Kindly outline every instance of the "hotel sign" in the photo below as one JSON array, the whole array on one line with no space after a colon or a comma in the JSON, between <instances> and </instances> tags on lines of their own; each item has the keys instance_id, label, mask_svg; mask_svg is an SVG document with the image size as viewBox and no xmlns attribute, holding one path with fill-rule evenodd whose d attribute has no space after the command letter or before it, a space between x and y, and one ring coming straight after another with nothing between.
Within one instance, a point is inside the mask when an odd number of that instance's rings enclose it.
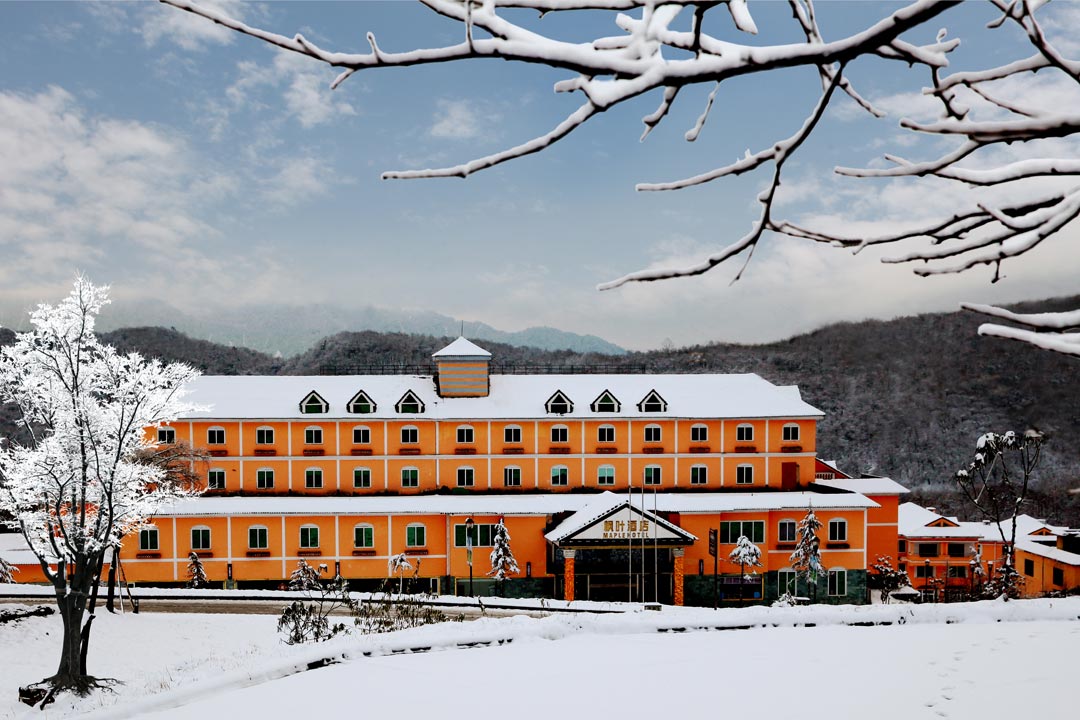
<instances>
[{"instance_id":1,"label":"hotel sign","mask_svg":"<svg viewBox=\"0 0 1080 720\"><path fill-rule=\"evenodd\" d=\"M584 529L573 536L573 540L578 541L585 540L608 541L633 540L685 540L663 525L637 511L624 507L622 510Z\"/></svg>"}]
</instances>

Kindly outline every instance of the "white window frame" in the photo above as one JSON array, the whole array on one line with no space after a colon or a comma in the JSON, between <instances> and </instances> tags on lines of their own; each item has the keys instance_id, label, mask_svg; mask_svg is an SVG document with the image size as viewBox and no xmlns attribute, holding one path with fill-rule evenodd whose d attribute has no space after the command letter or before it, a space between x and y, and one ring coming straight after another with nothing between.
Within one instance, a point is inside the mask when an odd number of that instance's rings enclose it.
<instances>
[{"instance_id":1,"label":"white window frame","mask_svg":"<svg viewBox=\"0 0 1080 720\"><path fill-rule=\"evenodd\" d=\"M521 487L522 483L522 470L519 466L513 465L504 467L503 472L503 481L505 487ZM514 471L516 471L516 478L512 477Z\"/></svg>"},{"instance_id":2,"label":"white window frame","mask_svg":"<svg viewBox=\"0 0 1080 720\"><path fill-rule=\"evenodd\" d=\"M212 548L212 532L210 526L200 525L196 525L191 528L190 533L191 548L193 552L204 551L210 551ZM206 542L205 546L201 546L201 537L202 533L206 533ZM200 543L196 544L196 533L200 534Z\"/></svg>"},{"instance_id":3,"label":"white window frame","mask_svg":"<svg viewBox=\"0 0 1080 720\"><path fill-rule=\"evenodd\" d=\"M752 485L754 482L754 466L750 464L741 464L736 467L736 485Z\"/></svg>"},{"instance_id":4,"label":"white window frame","mask_svg":"<svg viewBox=\"0 0 1080 720\"><path fill-rule=\"evenodd\" d=\"M371 431L369 426L363 425L353 426L352 433L352 444L357 445L371 445Z\"/></svg>"},{"instance_id":5,"label":"white window frame","mask_svg":"<svg viewBox=\"0 0 1080 720\"><path fill-rule=\"evenodd\" d=\"M840 518L834 518L829 520L828 527L828 534L829 542L848 542L848 525L847 520Z\"/></svg>"},{"instance_id":6,"label":"white window frame","mask_svg":"<svg viewBox=\"0 0 1080 720\"><path fill-rule=\"evenodd\" d=\"M690 441L696 443L708 442L708 425L698 423L691 426L690 430L691 434Z\"/></svg>"},{"instance_id":7,"label":"white window frame","mask_svg":"<svg viewBox=\"0 0 1080 720\"><path fill-rule=\"evenodd\" d=\"M798 578L798 573L791 567L778 569L777 576L777 587L778 595L782 595L785 593L790 593L797 596ZM786 575L787 577L788 582L784 581Z\"/></svg>"},{"instance_id":8,"label":"white window frame","mask_svg":"<svg viewBox=\"0 0 1080 720\"><path fill-rule=\"evenodd\" d=\"M800 442L800 425L793 423L788 423L783 426L782 431L782 442Z\"/></svg>"},{"instance_id":9,"label":"white window frame","mask_svg":"<svg viewBox=\"0 0 1080 720\"><path fill-rule=\"evenodd\" d=\"M736 426L736 442L754 442L754 425L743 423Z\"/></svg>"},{"instance_id":10,"label":"white window frame","mask_svg":"<svg viewBox=\"0 0 1080 720\"><path fill-rule=\"evenodd\" d=\"M174 427L169 426L157 427L157 442L160 444L167 444L171 445L176 443L176 431Z\"/></svg>"},{"instance_id":11,"label":"white window frame","mask_svg":"<svg viewBox=\"0 0 1080 720\"><path fill-rule=\"evenodd\" d=\"M220 468L212 468L207 471L207 486L208 490L222 490L226 489L227 475L225 470ZM221 482L219 487L215 487L212 481L212 476L219 475Z\"/></svg>"},{"instance_id":12,"label":"white window frame","mask_svg":"<svg viewBox=\"0 0 1080 720\"><path fill-rule=\"evenodd\" d=\"M703 464L696 464L691 466L690 471L690 485L707 485L708 481L708 466Z\"/></svg>"},{"instance_id":13,"label":"white window frame","mask_svg":"<svg viewBox=\"0 0 1080 720\"><path fill-rule=\"evenodd\" d=\"M353 467L353 489L370 489L372 486L372 471L370 467L364 466ZM358 484L359 477L358 474L366 474L366 484Z\"/></svg>"},{"instance_id":14,"label":"white window frame","mask_svg":"<svg viewBox=\"0 0 1080 720\"><path fill-rule=\"evenodd\" d=\"M148 525L139 529L139 550L145 552L160 552L160 531L158 527L153 525ZM154 539L151 548L149 540Z\"/></svg>"},{"instance_id":15,"label":"white window frame","mask_svg":"<svg viewBox=\"0 0 1080 720\"><path fill-rule=\"evenodd\" d=\"M662 442L662 427L657 424L649 424L644 427L643 437L645 443L657 443Z\"/></svg>"},{"instance_id":16,"label":"white window frame","mask_svg":"<svg viewBox=\"0 0 1080 720\"><path fill-rule=\"evenodd\" d=\"M475 443L475 431L472 425L465 424L457 426L455 433L455 439L458 444L471 445Z\"/></svg>"},{"instance_id":17,"label":"white window frame","mask_svg":"<svg viewBox=\"0 0 1080 720\"><path fill-rule=\"evenodd\" d=\"M406 466L401 468L400 479L402 489L403 488L419 488L419 468L412 466ZM415 480L411 481L414 484L406 484L406 473L410 471L415 474Z\"/></svg>"},{"instance_id":18,"label":"white window frame","mask_svg":"<svg viewBox=\"0 0 1080 720\"><path fill-rule=\"evenodd\" d=\"M274 468L265 467L256 469L256 489L274 489L275 483L275 472ZM268 480L269 478L269 484L265 484L260 476L263 473L269 473Z\"/></svg>"},{"instance_id":19,"label":"white window frame","mask_svg":"<svg viewBox=\"0 0 1080 720\"><path fill-rule=\"evenodd\" d=\"M846 576L847 572L845 568L833 568L828 571L827 588L827 595L830 597L843 597L847 595L847 580ZM843 592L837 592L839 589L836 579L840 579L843 586Z\"/></svg>"},{"instance_id":20,"label":"white window frame","mask_svg":"<svg viewBox=\"0 0 1080 720\"><path fill-rule=\"evenodd\" d=\"M792 543L797 542L797 522L792 519L783 519L778 521L777 530L777 542L784 543ZM787 528L790 530L790 539L786 539L784 529Z\"/></svg>"},{"instance_id":21,"label":"white window frame","mask_svg":"<svg viewBox=\"0 0 1080 720\"><path fill-rule=\"evenodd\" d=\"M275 429L271 426L260 426L256 428L256 445L271 445L275 444ZM269 440L266 440L266 433L269 433ZM261 435L263 439L259 440Z\"/></svg>"},{"instance_id":22,"label":"white window frame","mask_svg":"<svg viewBox=\"0 0 1080 720\"><path fill-rule=\"evenodd\" d=\"M304 469L304 485L305 489L323 489L324 485L323 469L318 467L309 467ZM312 483L317 482L317 484Z\"/></svg>"},{"instance_id":23,"label":"white window frame","mask_svg":"<svg viewBox=\"0 0 1080 720\"><path fill-rule=\"evenodd\" d=\"M648 465L643 468L643 486L656 487L662 485L662 467L659 465Z\"/></svg>"},{"instance_id":24,"label":"white window frame","mask_svg":"<svg viewBox=\"0 0 1080 720\"><path fill-rule=\"evenodd\" d=\"M308 426L304 428L304 445L320 445L324 444L324 437L323 428L319 426Z\"/></svg>"},{"instance_id":25,"label":"white window frame","mask_svg":"<svg viewBox=\"0 0 1080 720\"><path fill-rule=\"evenodd\" d=\"M569 468L565 465L556 465L551 468L549 476L551 486L556 487L565 487L569 486ZM556 477L559 476L560 482L556 482Z\"/></svg>"},{"instance_id":26,"label":"white window frame","mask_svg":"<svg viewBox=\"0 0 1080 720\"><path fill-rule=\"evenodd\" d=\"M252 525L247 528L248 532L248 550L267 550L269 547L269 530L267 526L261 525ZM265 543L261 545L252 545L252 530L257 531L262 531L265 538Z\"/></svg>"},{"instance_id":27,"label":"white window frame","mask_svg":"<svg viewBox=\"0 0 1080 720\"><path fill-rule=\"evenodd\" d=\"M375 548L374 527L371 523L357 523L353 529L353 545L354 549L371 549ZM357 544L357 530L369 530L370 532L371 544Z\"/></svg>"},{"instance_id":28,"label":"white window frame","mask_svg":"<svg viewBox=\"0 0 1080 720\"><path fill-rule=\"evenodd\" d=\"M468 487L470 488L475 486L475 469L471 466L459 466L456 470L456 487Z\"/></svg>"},{"instance_id":29,"label":"white window frame","mask_svg":"<svg viewBox=\"0 0 1080 720\"><path fill-rule=\"evenodd\" d=\"M552 443L564 444L569 443L569 429L567 425L552 425L550 435ZM557 438L557 432L563 436L561 440Z\"/></svg>"},{"instance_id":30,"label":"white window frame","mask_svg":"<svg viewBox=\"0 0 1080 720\"><path fill-rule=\"evenodd\" d=\"M614 425L606 424L598 426L597 430L597 442L602 443L612 443L616 442L616 429Z\"/></svg>"},{"instance_id":31,"label":"white window frame","mask_svg":"<svg viewBox=\"0 0 1080 720\"><path fill-rule=\"evenodd\" d=\"M406 445L419 444L419 428L414 425L401 426L400 436L401 444ZM410 430L414 438L409 440L406 435Z\"/></svg>"},{"instance_id":32,"label":"white window frame","mask_svg":"<svg viewBox=\"0 0 1080 720\"><path fill-rule=\"evenodd\" d=\"M426 526L422 523L409 523L406 527L406 547L413 548L427 547L426 538ZM415 538L416 529L419 529L422 536L421 538L424 542L416 542L416 536ZM409 530L413 530L413 542L410 542L409 534Z\"/></svg>"},{"instance_id":33,"label":"white window frame","mask_svg":"<svg viewBox=\"0 0 1080 720\"><path fill-rule=\"evenodd\" d=\"M598 466L597 471L597 485L603 487L615 486L616 471L614 465L608 464ZM610 471L609 475L605 471Z\"/></svg>"},{"instance_id":34,"label":"white window frame","mask_svg":"<svg viewBox=\"0 0 1080 720\"><path fill-rule=\"evenodd\" d=\"M508 425L503 428L504 444L518 445L522 443L522 428L518 425Z\"/></svg>"},{"instance_id":35,"label":"white window frame","mask_svg":"<svg viewBox=\"0 0 1080 720\"><path fill-rule=\"evenodd\" d=\"M319 549L321 545L321 531L319 526L315 524L305 524L300 527L299 532L300 549L304 550ZM314 530L315 536L315 544L311 545L311 531ZM307 530L307 544L305 544L305 530Z\"/></svg>"},{"instance_id":36,"label":"white window frame","mask_svg":"<svg viewBox=\"0 0 1080 720\"><path fill-rule=\"evenodd\" d=\"M225 445L227 436L225 428L222 426L212 426L207 428L207 445ZM213 434L220 433L220 441L213 440Z\"/></svg>"}]
</instances>

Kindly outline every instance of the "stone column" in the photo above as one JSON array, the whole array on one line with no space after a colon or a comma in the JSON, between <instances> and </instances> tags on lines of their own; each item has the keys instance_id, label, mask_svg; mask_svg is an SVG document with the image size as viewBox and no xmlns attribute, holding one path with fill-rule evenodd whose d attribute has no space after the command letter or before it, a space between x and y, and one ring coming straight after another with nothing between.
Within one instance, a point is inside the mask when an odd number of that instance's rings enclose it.
<instances>
[{"instance_id":1,"label":"stone column","mask_svg":"<svg viewBox=\"0 0 1080 720\"><path fill-rule=\"evenodd\" d=\"M673 602L675 606L680 606L684 605L684 560L685 548L673 548L673 570L674 592Z\"/></svg>"},{"instance_id":2,"label":"stone column","mask_svg":"<svg viewBox=\"0 0 1080 720\"><path fill-rule=\"evenodd\" d=\"M572 602L575 598L575 561L576 551L573 549L563 549L562 552L564 559L564 600Z\"/></svg>"}]
</instances>

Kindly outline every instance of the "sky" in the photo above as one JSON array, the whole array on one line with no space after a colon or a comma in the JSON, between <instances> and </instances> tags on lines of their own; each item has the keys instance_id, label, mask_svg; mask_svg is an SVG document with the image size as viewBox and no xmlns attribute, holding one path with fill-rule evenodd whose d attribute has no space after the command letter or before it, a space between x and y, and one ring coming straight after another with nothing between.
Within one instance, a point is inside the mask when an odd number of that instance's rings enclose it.
<instances>
[{"instance_id":1,"label":"sky","mask_svg":"<svg viewBox=\"0 0 1080 720\"><path fill-rule=\"evenodd\" d=\"M1075 294L1080 245L1075 225L1004 268L1005 280L991 284L992 269L979 268L959 276L919 278L906 266L879 262L898 249L861 253L772 236L758 248L741 279L732 283L743 257L700 277L596 291L597 285L638 269L688 264L736 240L750 228L769 170L672 193L636 193L634 183L675 179L713 169L792 134L816 100L815 75L800 70L724 83L700 139L690 144L682 138L701 112L710 87L689 88L649 139L639 143L643 119L660 101L656 92L603 114L544 152L462 179L380 180L382 171L454 164L519 143L549 130L581 102L551 89L567 72L484 60L434 66L366 70L331 91L335 71L155 2L1 2L0 24L0 325L19 327L30 306L64 296L76 271L112 286L115 299L129 308L164 302L187 314L211 316L225 309L303 313L316 304L432 311L513 331L540 324L595 335L634 350L718 341L767 342L837 321L955 310L960 301L999 303ZM947 149L940 139L920 139L897 127L902 115L926 119L925 73L875 59L854 65L848 74L861 92L890 112L876 121L842 97L788 168L776 207L780 216L852 233L876 233L954 210L966 199L962 190L937 183L839 179L833 166L875 166L887 151L927 159ZM388 52L461 42L462 28L411 1L214 3L245 22L289 36L299 32L328 49L366 53L368 30ZM1030 54L1013 28L987 30L988 4L969 1L909 38L928 43L941 26L963 41L951 60L955 69L987 67ZM751 2L760 37L736 34L718 12L707 29L728 39L752 43L799 39L785 2ZM527 20L537 30L578 41L620 33L607 13L562 13ZM828 1L817 5L828 38L868 26L898 4ZM1043 72L1033 82L1000 88L1013 99L1049 105L1075 99L1054 76ZM1079 4L1058 2L1045 10L1047 27L1067 51L1079 51L1067 30L1080 22Z\"/></svg>"}]
</instances>

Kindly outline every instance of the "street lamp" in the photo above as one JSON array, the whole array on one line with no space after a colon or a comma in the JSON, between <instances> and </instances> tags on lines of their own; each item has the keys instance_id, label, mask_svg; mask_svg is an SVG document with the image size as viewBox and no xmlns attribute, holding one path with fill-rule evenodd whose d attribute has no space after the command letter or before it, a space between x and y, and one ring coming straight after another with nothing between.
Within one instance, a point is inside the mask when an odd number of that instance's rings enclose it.
<instances>
[{"instance_id":1,"label":"street lamp","mask_svg":"<svg viewBox=\"0 0 1080 720\"><path fill-rule=\"evenodd\" d=\"M929 559L924 560L924 568L925 566L924 574L926 578L924 585L924 592L927 590L931 590L931 581L932 577L931 572L931 563ZM934 602L936 602L936 592L934 592Z\"/></svg>"},{"instance_id":2,"label":"street lamp","mask_svg":"<svg viewBox=\"0 0 1080 720\"><path fill-rule=\"evenodd\" d=\"M467 562L469 569L469 593L470 597L475 597L473 585L473 544L472 533L475 522L470 516L465 520L466 532Z\"/></svg>"}]
</instances>

